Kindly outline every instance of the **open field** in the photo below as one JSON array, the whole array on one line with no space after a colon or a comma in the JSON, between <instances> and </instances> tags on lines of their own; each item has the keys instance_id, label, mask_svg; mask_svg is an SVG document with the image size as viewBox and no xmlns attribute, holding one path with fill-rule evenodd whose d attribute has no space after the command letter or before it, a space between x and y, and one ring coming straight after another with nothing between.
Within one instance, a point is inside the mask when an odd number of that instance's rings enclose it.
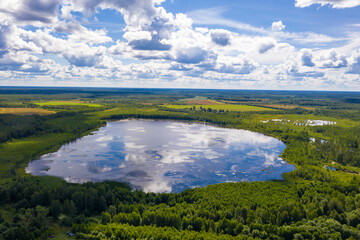
<instances>
[{"instance_id":1,"label":"open field","mask_svg":"<svg viewBox=\"0 0 360 240\"><path fill-rule=\"evenodd\" d=\"M225 100L220 100L218 101L222 104L243 104L248 103L246 104L253 103L258 104L259 102L260 101L250 100L239 100L235 101Z\"/></svg>"},{"instance_id":2,"label":"open field","mask_svg":"<svg viewBox=\"0 0 360 240\"><path fill-rule=\"evenodd\" d=\"M191 105L218 105L222 103L216 101L205 99L207 100L190 100L186 101L186 104Z\"/></svg>"},{"instance_id":3,"label":"open field","mask_svg":"<svg viewBox=\"0 0 360 240\"><path fill-rule=\"evenodd\" d=\"M31 108L0 108L0 114L6 114L23 115L48 115L53 114L56 112L43 109Z\"/></svg>"},{"instance_id":4,"label":"open field","mask_svg":"<svg viewBox=\"0 0 360 240\"><path fill-rule=\"evenodd\" d=\"M40 102L34 103L40 106L63 106L65 105L74 106L78 105L92 107L101 107L103 106L99 104L87 103L79 101L48 101L44 102Z\"/></svg>"},{"instance_id":5,"label":"open field","mask_svg":"<svg viewBox=\"0 0 360 240\"><path fill-rule=\"evenodd\" d=\"M243 105L239 105L225 104L227 105L221 104L223 105L220 104L216 105L198 105L197 104L196 109L200 109L200 107L207 109L210 108L213 110L217 110L232 111L244 112L261 111L274 111L273 109L260 107L255 106ZM162 105L165 107L175 109L187 109L191 107L193 107L189 105Z\"/></svg>"},{"instance_id":6,"label":"open field","mask_svg":"<svg viewBox=\"0 0 360 240\"><path fill-rule=\"evenodd\" d=\"M308 110L315 110L315 108L311 107L307 107L295 105L288 105L276 104L273 104L269 105L263 105L266 107L281 109L289 109L302 108Z\"/></svg>"},{"instance_id":7,"label":"open field","mask_svg":"<svg viewBox=\"0 0 360 240\"><path fill-rule=\"evenodd\" d=\"M211 100L205 97L197 96L193 98L181 99L180 102L184 102L184 104L191 105L214 105L223 104L223 103L213 100Z\"/></svg>"}]
</instances>

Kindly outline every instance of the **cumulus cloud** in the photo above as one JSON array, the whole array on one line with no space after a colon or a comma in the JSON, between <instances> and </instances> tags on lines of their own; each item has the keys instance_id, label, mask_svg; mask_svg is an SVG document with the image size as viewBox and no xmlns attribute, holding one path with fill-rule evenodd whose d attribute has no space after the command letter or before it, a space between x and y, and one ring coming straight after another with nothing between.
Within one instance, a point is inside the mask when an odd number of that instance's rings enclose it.
<instances>
[{"instance_id":1,"label":"cumulus cloud","mask_svg":"<svg viewBox=\"0 0 360 240\"><path fill-rule=\"evenodd\" d=\"M163 43L163 40L167 40L174 29L175 28L174 17L171 13L167 13L162 7L155 7L155 4L159 4L164 1L154 0L155 1L144 0L136 0L132 1L124 0L105 0L101 1L95 0L69 0L69 6L75 11L82 12L89 14L96 12L99 9L114 9L122 13L126 24L125 33L124 38L128 39L130 45L136 50L169 50L171 46ZM139 33L148 32L146 35L142 34L138 35L137 40L133 37ZM145 38L140 39L140 35ZM149 36L150 33L151 39Z\"/></svg>"},{"instance_id":2,"label":"cumulus cloud","mask_svg":"<svg viewBox=\"0 0 360 240\"><path fill-rule=\"evenodd\" d=\"M311 50L306 49L302 49L300 52L300 57L302 66L311 67L315 66L315 64L314 64L312 59L313 57Z\"/></svg>"},{"instance_id":3,"label":"cumulus cloud","mask_svg":"<svg viewBox=\"0 0 360 240\"><path fill-rule=\"evenodd\" d=\"M218 60L217 65L215 69L218 72L222 73L239 74L248 74L255 70L258 65L254 61L250 59L245 57L241 58L225 57L220 57Z\"/></svg>"},{"instance_id":4,"label":"cumulus cloud","mask_svg":"<svg viewBox=\"0 0 360 240\"><path fill-rule=\"evenodd\" d=\"M0 69L3 70L17 71L30 72L45 72L49 71L50 67L50 65L54 64L54 60L45 59L41 59L37 57L24 52L19 52L17 53L9 53L5 54L1 59L0 57Z\"/></svg>"},{"instance_id":5,"label":"cumulus cloud","mask_svg":"<svg viewBox=\"0 0 360 240\"><path fill-rule=\"evenodd\" d=\"M210 30L210 35L212 42L213 42L221 46L226 46L230 44L231 42L231 32L230 32L226 30L220 29Z\"/></svg>"},{"instance_id":6,"label":"cumulus cloud","mask_svg":"<svg viewBox=\"0 0 360 240\"><path fill-rule=\"evenodd\" d=\"M164 0L32 0L1 0L0 5L0 79L3 83L9 79L41 79L45 81L53 79L60 83L67 81L71 85L76 81L88 81L103 86L140 86L153 87L155 83L164 86L171 82L173 87L218 87L220 82L225 87L247 88L280 86L278 87L294 86L294 81L303 84L310 82L314 83L356 81L360 72L360 58L358 52L352 52L359 47L356 33L340 39L312 32L287 32L282 21L274 21L270 28L255 27L248 24L226 19L223 15L225 8L200 10L188 14L168 12L160 5ZM122 15L125 25L114 23L110 26L95 20L110 9ZM333 48L335 42L339 46L347 40L346 47ZM211 25L221 26L211 30ZM311 2L333 2L320 0ZM226 27L233 30L220 29Z\"/></svg>"},{"instance_id":7,"label":"cumulus cloud","mask_svg":"<svg viewBox=\"0 0 360 240\"><path fill-rule=\"evenodd\" d=\"M130 46L128 46L125 42L118 40L117 40L115 45L111 46L108 50L109 53L112 54L117 55L121 55L130 52L132 50Z\"/></svg>"},{"instance_id":8,"label":"cumulus cloud","mask_svg":"<svg viewBox=\"0 0 360 240\"><path fill-rule=\"evenodd\" d=\"M296 0L295 6L298 7L305 8L303 7L308 7L315 4L320 4L318 5L324 6L329 5L334 8L348 8L360 6L360 1L356 0Z\"/></svg>"},{"instance_id":9,"label":"cumulus cloud","mask_svg":"<svg viewBox=\"0 0 360 240\"><path fill-rule=\"evenodd\" d=\"M198 47L189 47L191 48L183 49L178 49L177 53L176 51L176 56L174 60L175 60L180 63L192 64L196 64L201 62L205 60L208 55L208 52Z\"/></svg>"},{"instance_id":10,"label":"cumulus cloud","mask_svg":"<svg viewBox=\"0 0 360 240\"><path fill-rule=\"evenodd\" d=\"M29 46L34 46L38 49L40 49L41 53L50 53L57 54L61 53L65 51L70 51L74 50L73 45L69 42L63 39L54 37L48 30L43 30L39 29L35 31L27 31L19 28L17 32L19 40L24 41ZM32 49L35 50L35 48Z\"/></svg>"},{"instance_id":11,"label":"cumulus cloud","mask_svg":"<svg viewBox=\"0 0 360 240\"><path fill-rule=\"evenodd\" d=\"M4 55L4 54L8 52L8 48L7 50L8 44L7 45L8 40L8 36L11 30L8 22L6 21L1 23L0 24L0 57Z\"/></svg>"},{"instance_id":12,"label":"cumulus cloud","mask_svg":"<svg viewBox=\"0 0 360 240\"><path fill-rule=\"evenodd\" d=\"M86 28L80 24L81 23L75 21L73 22L68 22L62 21L57 23L56 23L53 28L55 32L65 33L69 33L71 34L67 37L71 40L74 41L78 41L90 43L90 44L101 43L111 42L112 38L108 37L106 29L91 30Z\"/></svg>"},{"instance_id":13,"label":"cumulus cloud","mask_svg":"<svg viewBox=\"0 0 360 240\"><path fill-rule=\"evenodd\" d=\"M339 55L335 50L331 50L329 51L324 51L315 58L316 65L322 68L338 68L347 67L348 62L347 61L346 56L342 55Z\"/></svg>"},{"instance_id":14,"label":"cumulus cloud","mask_svg":"<svg viewBox=\"0 0 360 240\"><path fill-rule=\"evenodd\" d=\"M360 52L358 51L356 52L355 52L352 56L350 60L351 64L350 63L349 69L347 73L354 74L360 74Z\"/></svg>"},{"instance_id":15,"label":"cumulus cloud","mask_svg":"<svg viewBox=\"0 0 360 240\"><path fill-rule=\"evenodd\" d=\"M40 26L44 24L48 24L53 22L57 19L58 8L61 0L2 0L0 3L0 11L6 14L12 18L16 22L20 24L32 24Z\"/></svg>"},{"instance_id":16,"label":"cumulus cloud","mask_svg":"<svg viewBox=\"0 0 360 240\"><path fill-rule=\"evenodd\" d=\"M276 67L277 69L276 75L280 78L285 78L294 77L294 80L303 80L303 78L316 78L323 77L324 73L320 71L318 71L308 66L304 65L301 63L299 64L295 59L291 59Z\"/></svg>"},{"instance_id":17,"label":"cumulus cloud","mask_svg":"<svg viewBox=\"0 0 360 240\"><path fill-rule=\"evenodd\" d=\"M104 67L101 64L104 58L104 52L107 50L103 47L101 47L91 48L86 45L77 45L77 48L72 51L67 51L63 54L64 58L68 60L70 64L80 67Z\"/></svg>"},{"instance_id":18,"label":"cumulus cloud","mask_svg":"<svg viewBox=\"0 0 360 240\"><path fill-rule=\"evenodd\" d=\"M273 22L271 27L272 31L280 31L284 30L286 26L283 24L281 20L280 21L274 22Z\"/></svg>"}]
</instances>

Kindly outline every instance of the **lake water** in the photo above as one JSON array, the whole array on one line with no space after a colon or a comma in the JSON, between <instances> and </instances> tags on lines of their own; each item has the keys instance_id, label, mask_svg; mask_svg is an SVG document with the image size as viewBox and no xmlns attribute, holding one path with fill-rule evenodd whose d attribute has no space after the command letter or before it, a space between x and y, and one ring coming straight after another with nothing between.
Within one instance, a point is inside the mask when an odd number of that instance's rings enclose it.
<instances>
[{"instance_id":1,"label":"lake water","mask_svg":"<svg viewBox=\"0 0 360 240\"><path fill-rule=\"evenodd\" d=\"M286 148L285 144L275 138L248 131L215 127L210 125L172 121L138 120L126 120L122 121L111 122L97 131L74 142L62 146L57 152L44 155L40 159L30 162L25 171L37 175L48 175L62 177L68 182L79 183L90 181L94 182L108 180L112 180L130 183L132 187L149 192L179 192L187 188L202 187L215 183L249 181L256 181L282 179L282 173L294 170L294 166L288 164L278 156Z\"/></svg>"}]
</instances>

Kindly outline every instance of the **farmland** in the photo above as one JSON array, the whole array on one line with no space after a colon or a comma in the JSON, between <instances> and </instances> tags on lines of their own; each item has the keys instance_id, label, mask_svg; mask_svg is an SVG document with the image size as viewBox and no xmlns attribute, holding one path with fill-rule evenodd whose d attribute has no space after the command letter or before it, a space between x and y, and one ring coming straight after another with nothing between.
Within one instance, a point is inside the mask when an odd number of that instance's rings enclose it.
<instances>
[{"instance_id":1,"label":"farmland","mask_svg":"<svg viewBox=\"0 0 360 240\"><path fill-rule=\"evenodd\" d=\"M199 111L201 107L202 108L208 110L209 108L213 110L219 111L220 110L228 111L241 112L250 112L269 111L275 111L273 110L274 109L255 106L245 105L225 104L217 104L213 105L194 105L196 110L197 108ZM186 109L193 108L193 106L189 105L163 105L164 107L174 109Z\"/></svg>"},{"instance_id":2,"label":"farmland","mask_svg":"<svg viewBox=\"0 0 360 240\"><path fill-rule=\"evenodd\" d=\"M96 107L100 107L103 105L91 103L87 103L79 101L47 101L45 102L37 102L34 104L41 106L81 106Z\"/></svg>"},{"instance_id":3,"label":"farmland","mask_svg":"<svg viewBox=\"0 0 360 240\"><path fill-rule=\"evenodd\" d=\"M5 114L22 115L46 115L53 114L56 112L43 109L35 108L0 108L0 114Z\"/></svg>"}]
</instances>

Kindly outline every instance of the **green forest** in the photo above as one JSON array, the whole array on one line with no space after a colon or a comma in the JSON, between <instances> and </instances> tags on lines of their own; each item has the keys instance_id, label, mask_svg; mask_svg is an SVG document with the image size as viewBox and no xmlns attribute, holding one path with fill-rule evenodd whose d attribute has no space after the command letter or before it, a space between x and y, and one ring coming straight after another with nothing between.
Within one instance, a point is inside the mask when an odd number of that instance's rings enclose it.
<instances>
[{"instance_id":1,"label":"green forest","mask_svg":"<svg viewBox=\"0 0 360 240\"><path fill-rule=\"evenodd\" d=\"M0 88L0 239L181 239L360 239L360 94L348 92L245 91L237 90L125 89L85 88ZM89 134L110 121L130 118L149 119L165 119L198 122L229 128L249 130L277 138L287 145L281 157L288 162L295 165L296 170L284 174L281 181L222 183L200 188L188 189L180 193L148 193L133 189L126 183L108 181L104 182L79 184L69 183L59 178L48 176L32 176L24 171L28 163L44 154L57 151L61 146ZM313 125L306 123L312 120L321 120L337 123L328 125Z\"/></svg>"}]
</instances>

